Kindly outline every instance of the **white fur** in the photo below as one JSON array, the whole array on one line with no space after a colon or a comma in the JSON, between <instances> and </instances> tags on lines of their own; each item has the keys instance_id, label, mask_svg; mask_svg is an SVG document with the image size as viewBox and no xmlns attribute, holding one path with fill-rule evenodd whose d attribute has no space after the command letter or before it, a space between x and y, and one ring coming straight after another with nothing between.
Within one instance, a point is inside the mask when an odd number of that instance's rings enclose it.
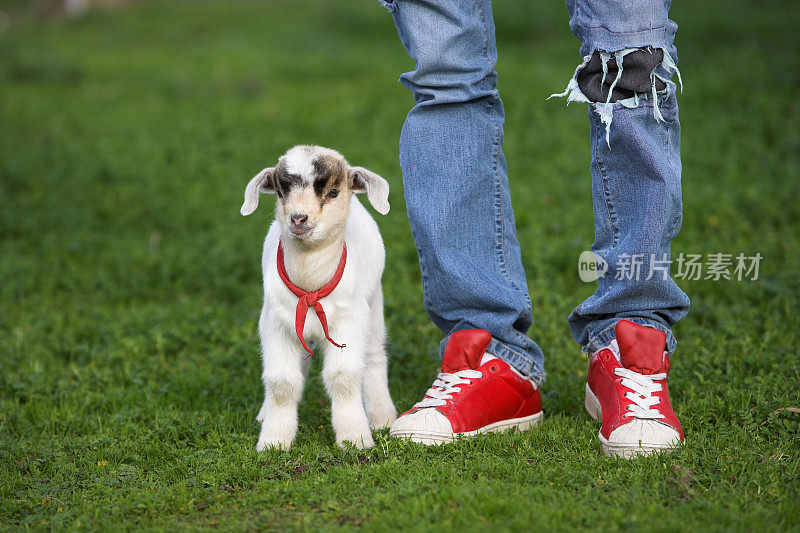
<instances>
[{"instance_id":1,"label":"white fur","mask_svg":"<svg viewBox=\"0 0 800 533\"><path fill-rule=\"evenodd\" d=\"M332 152L321 147L308 147L304 150L292 149L284 156L288 172L305 176L310 175L313 171L313 157L319 153Z\"/></svg>"},{"instance_id":2,"label":"white fur","mask_svg":"<svg viewBox=\"0 0 800 533\"><path fill-rule=\"evenodd\" d=\"M262 263L264 286L264 303L259 322L263 363L264 401L257 418L262 424L257 446L258 451L271 447L288 449L294 441L298 425L298 407L310 363L295 332L295 315L298 298L284 285L277 272L277 247L280 240L283 244L286 271L292 283L306 290L317 290L332 278L340 260L343 242L347 244L347 262L341 279L331 294L320 300L326 314L331 338L346 347L338 348L327 341L313 308L309 308L303 333L308 346L316 346L324 357L322 377L331 399L332 422L338 445L348 441L360 449L375 445L370 429L390 426L397 417L388 387L381 277L385 261L384 246L376 223L349 189L339 194L347 196L312 215L319 233L307 238L293 238L284 214L309 203L307 188L277 202L276 216L264 241ZM313 169L313 157L323 149L316 147L296 147L284 156L287 169L306 178ZM331 220L344 220L344 224L326 222Z\"/></svg>"}]
</instances>

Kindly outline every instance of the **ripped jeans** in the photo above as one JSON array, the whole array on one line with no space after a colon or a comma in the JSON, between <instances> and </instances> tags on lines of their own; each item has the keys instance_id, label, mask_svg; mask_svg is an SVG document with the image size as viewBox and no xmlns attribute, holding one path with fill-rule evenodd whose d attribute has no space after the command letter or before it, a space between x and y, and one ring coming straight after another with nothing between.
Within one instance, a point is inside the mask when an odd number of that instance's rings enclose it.
<instances>
[{"instance_id":1,"label":"ripped jeans","mask_svg":"<svg viewBox=\"0 0 800 533\"><path fill-rule=\"evenodd\" d=\"M402 44L416 64L415 70L402 74L399 81L412 92L416 103L407 116L400 138L400 159L408 214L419 256L426 312L446 336L460 329L483 328L493 334L490 351L538 383L544 379L544 352L526 333L532 324L532 304L521 259L502 148L504 111L497 87L497 53L490 0L439 1L433 0L396 0L382 2L392 14ZM623 318L666 331L670 353L676 348L670 328L688 313L689 300L662 267L661 273L651 277L619 275L619 259L638 254L657 257L662 265L669 260L670 244L678 233L682 220L680 142L676 86L671 80L678 67L673 41L677 25L668 18L669 1L641 0L568 0L571 30L581 41L582 61L561 97L589 103L592 187L596 237L592 249L609 266L595 293L574 310L568 320L572 335L587 353L613 341L615 323Z\"/></svg>"}]
</instances>

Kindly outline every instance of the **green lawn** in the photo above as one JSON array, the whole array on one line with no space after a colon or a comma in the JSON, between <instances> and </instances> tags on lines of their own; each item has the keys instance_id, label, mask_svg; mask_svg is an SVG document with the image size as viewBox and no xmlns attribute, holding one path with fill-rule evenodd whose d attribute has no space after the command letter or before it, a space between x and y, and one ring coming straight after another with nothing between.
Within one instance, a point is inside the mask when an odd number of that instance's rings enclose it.
<instances>
[{"instance_id":1,"label":"green lawn","mask_svg":"<svg viewBox=\"0 0 800 533\"><path fill-rule=\"evenodd\" d=\"M521 242L536 314L532 335L546 351L549 379L543 386L545 420L534 432L484 436L435 450L389 440L383 431L371 452L342 451L335 447L317 360L305 393L297 445L289 452L254 452L261 387L256 323L261 301L260 256L271 200L252 218L238 215L243 189L250 177L295 143L334 146L353 162L380 172L392 186L390 215L378 218L388 251L385 285L392 393L401 411L419 399L436 373L439 334L423 312L418 266L404 207L397 154L400 128L413 99L395 80L411 67L388 15L376 2L149 2L93 12L78 20L37 18L23 5L5 3L0 60L0 280L0 528L7 529L248 529L507 530L617 530L800 530L800 414L780 408L800 406L800 39L800 7L796 2L677 2L673 10L685 92L680 98L683 133L685 222L673 252L763 254L757 281L680 281L692 300L692 313L674 330L680 341L670 380L675 406L687 434L687 446L671 455L625 462L607 459L597 451L597 425L582 410L586 361L569 335L565 316L595 288L577 279L577 256L593 242L586 107L544 99L563 88L579 60L563 3L497 1L500 85L507 109L506 150Z\"/></svg>"}]
</instances>

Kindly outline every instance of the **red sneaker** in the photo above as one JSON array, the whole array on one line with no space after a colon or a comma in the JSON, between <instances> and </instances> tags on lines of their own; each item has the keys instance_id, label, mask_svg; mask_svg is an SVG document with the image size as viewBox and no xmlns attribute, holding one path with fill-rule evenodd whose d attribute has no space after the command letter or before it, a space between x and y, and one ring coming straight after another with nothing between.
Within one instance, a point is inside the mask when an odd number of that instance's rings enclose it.
<instances>
[{"instance_id":1,"label":"red sneaker","mask_svg":"<svg viewBox=\"0 0 800 533\"><path fill-rule=\"evenodd\" d=\"M585 398L585 408L594 419L602 422L599 438L604 453L609 456L632 457L636 455L645 455L674 448L682 444L684 437L680 423L670 403L667 378L670 365L668 354L665 350L666 334L659 329L643 326L626 320L617 323L615 330L616 340L591 356Z\"/></svg>"},{"instance_id":2,"label":"red sneaker","mask_svg":"<svg viewBox=\"0 0 800 533\"><path fill-rule=\"evenodd\" d=\"M474 435L487 432L500 432L516 427L523 430L533 426L541 420L542 416L540 391L532 382L521 375L507 363L487 352L491 337L488 331L482 329L459 330L450 336L445 349L440 373L423 399L398 418L391 427L390 436L404 438L424 444L440 444L453 441L457 437Z\"/></svg>"}]
</instances>

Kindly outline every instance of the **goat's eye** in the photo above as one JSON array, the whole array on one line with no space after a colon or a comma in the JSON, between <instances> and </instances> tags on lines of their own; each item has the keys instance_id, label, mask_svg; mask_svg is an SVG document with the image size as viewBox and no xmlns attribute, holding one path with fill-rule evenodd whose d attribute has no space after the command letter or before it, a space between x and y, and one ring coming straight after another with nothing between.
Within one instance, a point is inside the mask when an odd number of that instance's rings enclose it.
<instances>
[{"instance_id":1,"label":"goat's eye","mask_svg":"<svg viewBox=\"0 0 800 533\"><path fill-rule=\"evenodd\" d=\"M326 197L331 198L335 198L338 196L339 192L340 191L336 189L332 189L327 193Z\"/></svg>"},{"instance_id":2,"label":"goat's eye","mask_svg":"<svg viewBox=\"0 0 800 533\"><path fill-rule=\"evenodd\" d=\"M283 196L282 192L276 188L275 191L278 198L282 198Z\"/></svg>"}]
</instances>

